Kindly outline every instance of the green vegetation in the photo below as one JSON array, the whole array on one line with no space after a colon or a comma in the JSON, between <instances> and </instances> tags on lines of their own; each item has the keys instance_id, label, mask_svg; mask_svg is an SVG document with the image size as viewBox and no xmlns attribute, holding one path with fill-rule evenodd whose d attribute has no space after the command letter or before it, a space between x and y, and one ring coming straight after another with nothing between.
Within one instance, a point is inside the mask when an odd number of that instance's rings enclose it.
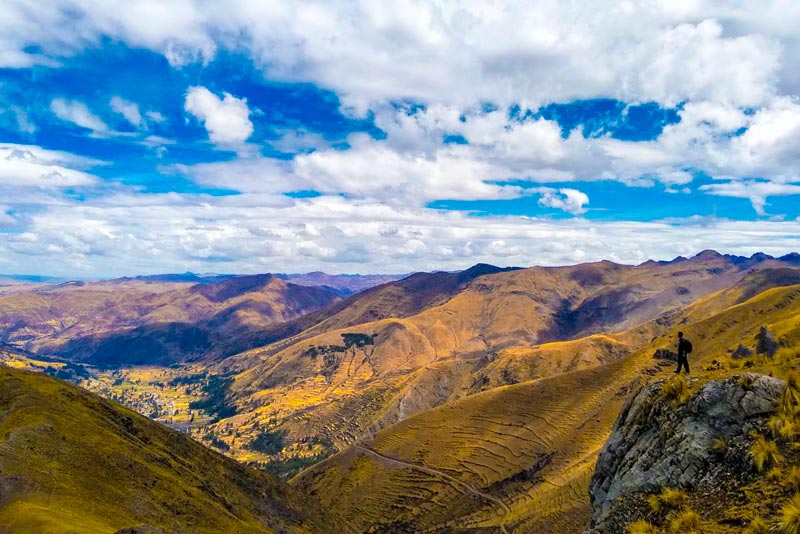
<instances>
[{"instance_id":1,"label":"green vegetation","mask_svg":"<svg viewBox=\"0 0 800 534\"><path fill-rule=\"evenodd\" d=\"M248 448L254 451L263 453L269 455L275 455L281 452L285 446L285 432L273 432L262 430L260 434L249 443Z\"/></svg>"},{"instance_id":2,"label":"green vegetation","mask_svg":"<svg viewBox=\"0 0 800 534\"><path fill-rule=\"evenodd\" d=\"M215 375L211 375L206 381L202 388L207 397L201 400L189 403L189 408L195 410L203 410L212 416L217 420L229 417L236 413L236 407L227 403L227 392L234 379L230 377L226 377Z\"/></svg>"}]
</instances>

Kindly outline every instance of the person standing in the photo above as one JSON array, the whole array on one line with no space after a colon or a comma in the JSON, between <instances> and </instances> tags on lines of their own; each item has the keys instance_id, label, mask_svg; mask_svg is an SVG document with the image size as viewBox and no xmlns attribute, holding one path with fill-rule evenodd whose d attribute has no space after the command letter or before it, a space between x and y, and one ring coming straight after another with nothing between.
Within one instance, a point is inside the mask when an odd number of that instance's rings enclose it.
<instances>
[{"instance_id":1,"label":"person standing","mask_svg":"<svg viewBox=\"0 0 800 534\"><path fill-rule=\"evenodd\" d=\"M690 371L688 360L688 354L692 352L692 345L690 341L684 337L683 332L678 332L677 350L678 354L677 359L677 367L676 374L680 374L683 367L688 375Z\"/></svg>"}]
</instances>

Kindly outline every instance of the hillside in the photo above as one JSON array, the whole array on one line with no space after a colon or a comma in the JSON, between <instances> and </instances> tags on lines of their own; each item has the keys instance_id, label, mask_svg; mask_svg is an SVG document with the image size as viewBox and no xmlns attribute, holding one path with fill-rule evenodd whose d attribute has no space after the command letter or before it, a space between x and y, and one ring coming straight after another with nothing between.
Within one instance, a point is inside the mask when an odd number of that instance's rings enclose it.
<instances>
[{"instance_id":1,"label":"hillside","mask_svg":"<svg viewBox=\"0 0 800 534\"><path fill-rule=\"evenodd\" d=\"M257 275L222 279L214 283L150 282L135 279L92 283L71 283L0 296L0 340L34 352L65 357L73 361L105 365L140 364L167 364L227 353L226 345L275 323L282 323L328 306L339 298L327 290L291 284L271 275Z\"/></svg>"},{"instance_id":2,"label":"hillside","mask_svg":"<svg viewBox=\"0 0 800 534\"><path fill-rule=\"evenodd\" d=\"M767 274L761 277L764 290L737 304L731 305L732 294L748 295L748 288L756 288L758 275L742 282L741 286L712 295L666 321L658 319L623 334L620 338L637 337L637 331L658 332L650 343L614 361L587 369L492 389L410 417L385 428L302 473L292 482L325 510L336 516L343 529L361 530L370 524L375 532L414 532L427 530L529 532L583 532L590 518L589 484L598 455L625 400L651 377L671 376L673 363L653 358L654 349L672 346L676 330L684 329L694 342L692 391L710 379L718 379L740 373L744 362L730 355L740 342L753 349L756 335L763 325L774 333L785 355L800 346L800 285L768 287L776 282ZM747 364L752 371L781 373L800 363L791 356L777 356L775 360L760 357ZM701 317L701 310L714 310Z\"/></svg>"},{"instance_id":3,"label":"hillside","mask_svg":"<svg viewBox=\"0 0 800 534\"><path fill-rule=\"evenodd\" d=\"M228 443L237 457L251 462L270 459L246 448L248 442L264 431L283 436L290 443L325 443L281 456L281 462L297 455L311 459L345 446L367 434L417 413L480 391L606 364L632 354L673 321L673 316L698 299L723 290L758 272L776 271L757 284L785 283L787 264L761 256L748 259L724 256L709 251L689 259L627 267L607 262L555 268L537 268L485 273L461 284L449 273L436 274L449 281L446 286L431 286L428 276L421 295L414 284L416 276L368 291L328 308L329 317L298 335L227 360L219 366L219 372L235 372L226 400L238 414L213 426L214 436ZM421 311L396 318L404 308L410 311L426 305ZM361 324L339 328L357 320Z\"/></svg>"},{"instance_id":4,"label":"hillside","mask_svg":"<svg viewBox=\"0 0 800 534\"><path fill-rule=\"evenodd\" d=\"M0 432L4 436L0 446L0 469L3 489L0 504L0 522L4 533L41 533L110 534L126 528L149 526L159 530L143 530L139 532L200 533L237 532L241 533L300 532L319 531L297 510L294 494L267 476L210 451L183 435L168 429L133 412L45 375L0 367Z\"/></svg>"}]
</instances>

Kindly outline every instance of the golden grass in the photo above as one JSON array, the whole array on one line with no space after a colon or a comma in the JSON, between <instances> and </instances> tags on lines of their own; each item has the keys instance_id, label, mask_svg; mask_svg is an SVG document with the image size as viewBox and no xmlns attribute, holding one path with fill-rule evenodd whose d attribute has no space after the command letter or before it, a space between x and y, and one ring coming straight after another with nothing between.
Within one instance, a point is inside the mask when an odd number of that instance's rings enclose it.
<instances>
[{"instance_id":1,"label":"golden grass","mask_svg":"<svg viewBox=\"0 0 800 534\"><path fill-rule=\"evenodd\" d=\"M800 494L795 494L789 501L785 503L781 509L780 514L779 528L782 534L800 534Z\"/></svg>"},{"instance_id":2,"label":"golden grass","mask_svg":"<svg viewBox=\"0 0 800 534\"><path fill-rule=\"evenodd\" d=\"M757 435L749 450L749 454L755 465L758 471L762 471L767 467L775 466L781 462L782 458L777 446L774 442L766 440L763 435Z\"/></svg>"},{"instance_id":3,"label":"golden grass","mask_svg":"<svg viewBox=\"0 0 800 534\"><path fill-rule=\"evenodd\" d=\"M678 509L685 505L687 501L687 495L685 491L673 488L665 488L658 494L650 495L647 499L649 505L652 511L658 513L658 512L674 510Z\"/></svg>"},{"instance_id":4,"label":"golden grass","mask_svg":"<svg viewBox=\"0 0 800 534\"><path fill-rule=\"evenodd\" d=\"M699 531L701 524L701 517L697 512L687 509L675 516L670 522L670 532L676 534L686 534L695 533Z\"/></svg>"},{"instance_id":5,"label":"golden grass","mask_svg":"<svg viewBox=\"0 0 800 534\"><path fill-rule=\"evenodd\" d=\"M745 534L768 534L770 530L769 525L765 520L759 517L755 517L749 524L745 529Z\"/></svg>"},{"instance_id":6,"label":"golden grass","mask_svg":"<svg viewBox=\"0 0 800 534\"><path fill-rule=\"evenodd\" d=\"M662 396L668 400L674 406L678 406L684 404L691 396L688 383L684 375L679 375L669 379L662 385L661 392Z\"/></svg>"},{"instance_id":7,"label":"golden grass","mask_svg":"<svg viewBox=\"0 0 800 534\"><path fill-rule=\"evenodd\" d=\"M657 528L650 523L645 520L641 519L629 525L628 525L626 530L627 534L658 534Z\"/></svg>"}]
</instances>

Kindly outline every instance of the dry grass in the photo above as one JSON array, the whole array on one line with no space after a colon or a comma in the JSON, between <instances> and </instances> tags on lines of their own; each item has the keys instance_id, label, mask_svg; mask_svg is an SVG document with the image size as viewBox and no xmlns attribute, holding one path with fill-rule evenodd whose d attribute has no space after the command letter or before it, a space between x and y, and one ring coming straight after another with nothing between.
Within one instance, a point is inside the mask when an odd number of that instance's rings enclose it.
<instances>
[{"instance_id":1,"label":"dry grass","mask_svg":"<svg viewBox=\"0 0 800 534\"><path fill-rule=\"evenodd\" d=\"M780 532L783 534L800 534L800 494L795 494L781 509L781 517L779 522Z\"/></svg>"},{"instance_id":2,"label":"dry grass","mask_svg":"<svg viewBox=\"0 0 800 534\"><path fill-rule=\"evenodd\" d=\"M657 528L650 523L645 520L641 519L627 526L627 534L658 534Z\"/></svg>"},{"instance_id":3,"label":"dry grass","mask_svg":"<svg viewBox=\"0 0 800 534\"><path fill-rule=\"evenodd\" d=\"M692 510L685 510L671 520L669 528L670 532L676 534L684 534L695 533L699 531L701 524L701 518L699 514Z\"/></svg>"},{"instance_id":4,"label":"dry grass","mask_svg":"<svg viewBox=\"0 0 800 534\"><path fill-rule=\"evenodd\" d=\"M685 505L687 500L687 495L683 490L671 488L665 488L658 494L650 495L647 500L652 511L658 513L658 512L674 510L678 509Z\"/></svg>"},{"instance_id":5,"label":"dry grass","mask_svg":"<svg viewBox=\"0 0 800 534\"><path fill-rule=\"evenodd\" d=\"M661 389L661 393L663 397L670 401L673 406L681 405L688 401L691 395L688 383L684 375L678 375L667 380L663 385Z\"/></svg>"},{"instance_id":6,"label":"dry grass","mask_svg":"<svg viewBox=\"0 0 800 534\"><path fill-rule=\"evenodd\" d=\"M769 524L763 519L759 517L755 517L745 529L745 534L768 534L770 529L769 528Z\"/></svg>"},{"instance_id":7,"label":"dry grass","mask_svg":"<svg viewBox=\"0 0 800 534\"><path fill-rule=\"evenodd\" d=\"M755 439L749 450L750 456L754 463L758 471L762 471L767 467L775 466L781 462L782 457L777 446L774 442L769 441L759 434Z\"/></svg>"}]
</instances>

